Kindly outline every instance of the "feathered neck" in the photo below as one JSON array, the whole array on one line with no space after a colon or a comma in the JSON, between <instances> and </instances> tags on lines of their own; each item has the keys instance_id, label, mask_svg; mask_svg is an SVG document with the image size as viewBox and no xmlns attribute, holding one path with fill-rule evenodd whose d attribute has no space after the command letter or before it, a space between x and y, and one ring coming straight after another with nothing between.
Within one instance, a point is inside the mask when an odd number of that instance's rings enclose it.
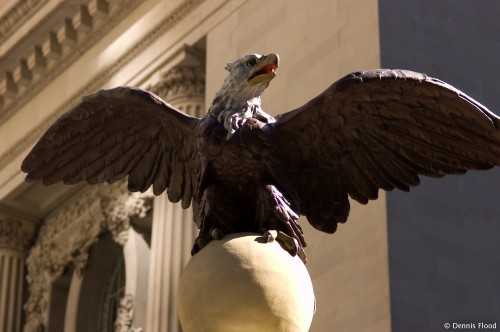
<instances>
[{"instance_id":1,"label":"feathered neck","mask_svg":"<svg viewBox=\"0 0 500 332\"><path fill-rule=\"evenodd\" d=\"M216 117L219 117L221 112L226 111L241 112L245 112L245 110L252 111L257 109L261 109L261 101L260 92L264 90L267 86L261 87L265 84L260 84L253 88L237 89L233 86L224 84L222 88L216 93L214 100L208 110L208 115Z\"/></svg>"}]
</instances>

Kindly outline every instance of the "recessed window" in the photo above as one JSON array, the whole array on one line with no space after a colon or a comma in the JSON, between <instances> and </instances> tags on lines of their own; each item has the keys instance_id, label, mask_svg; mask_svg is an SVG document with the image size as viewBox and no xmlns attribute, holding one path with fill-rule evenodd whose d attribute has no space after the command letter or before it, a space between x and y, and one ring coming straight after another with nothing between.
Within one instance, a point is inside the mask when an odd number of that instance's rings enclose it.
<instances>
[{"instance_id":1,"label":"recessed window","mask_svg":"<svg viewBox=\"0 0 500 332\"><path fill-rule=\"evenodd\" d=\"M111 273L106 286L102 304L100 324L100 331L105 332L115 332L115 323L118 313L118 309L120 305L120 301L123 297L125 292L125 266L123 254L120 254L116 259Z\"/></svg>"}]
</instances>

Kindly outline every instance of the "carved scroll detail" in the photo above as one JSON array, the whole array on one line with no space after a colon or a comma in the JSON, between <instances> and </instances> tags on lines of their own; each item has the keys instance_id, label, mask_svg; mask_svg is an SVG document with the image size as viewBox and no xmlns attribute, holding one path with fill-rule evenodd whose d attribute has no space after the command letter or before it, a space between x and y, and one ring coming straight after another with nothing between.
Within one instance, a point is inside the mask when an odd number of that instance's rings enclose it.
<instances>
[{"instance_id":1,"label":"carved scroll detail","mask_svg":"<svg viewBox=\"0 0 500 332\"><path fill-rule=\"evenodd\" d=\"M26 315L26 323L23 331L43 331L48 321L48 313L51 282L61 275L69 264L73 264L75 272L81 275L88 261L90 248L104 232L110 231L115 241L122 245L126 242L127 233L131 226L131 219L135 217L144 217L152 207L152 194L129 193L124 182L122 181L111 185L102 185L89 187L63 207L52 214L46 219L40 231L39 236L27 259L27 278L29 289L29 298L24 307Z\"/></svg>"},{"instance_id":2,"label":"carved scroll detail","mask_svg":"<svg viewBox=\"0 0 500 332\"><path fill-rule=\"evenodd\" d=\"M144 330L141 328L136 328L132 327L132 324L134 312L134 298L132 294L126 294L121 300L118 310L117 317L115 324L115 332L141 332Z\"/></svg>"}]
</instances>

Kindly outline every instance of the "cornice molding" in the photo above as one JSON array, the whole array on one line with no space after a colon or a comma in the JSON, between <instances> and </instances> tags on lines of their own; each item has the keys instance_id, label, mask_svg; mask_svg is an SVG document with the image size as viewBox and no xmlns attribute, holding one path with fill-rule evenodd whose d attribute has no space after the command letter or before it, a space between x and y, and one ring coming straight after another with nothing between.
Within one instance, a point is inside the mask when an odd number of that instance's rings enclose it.
<instances>
[{"instance_id":1,"label":"cornice molding","mask_svg":"<svg viewBox=\"0 0 500 332\"><path fill-rule=\"evenodd\" d=\"M50 116L37 127L28 132L24 137L11 147L7 152L0 156L0 169L5 167L30 146L63 114L68 110L83 96L91 93L102 87L104 83L109 80L126 65L141 53L146 48L153 43L206 0L187 0L182 3L157 25L150 30L141 40L128 50L114 63L96 74L93 80L74 94L68 99L62 103L60 107ZM37 89L41 89L51 81L47 81ZM140 2L140 0L134 0L134 2Z\"/></svg>"},{"instance_id":2,"label":"cornice molding","mask_svg":"<svg viewBox=\"0 0 500 332\"><path fill-rule=\"evenodd\" d=\"M101 39L127 15L133 11L143 1L139 0L122 0L120 4L112 4L104 0L89 0L89 5L81 5L79 10L74 14L54 23L53 32L48 33L39 43L30 48L30 52L19 58L15 67L7 68L2 68L2 81L0 81L0 123L4 122L14 114L53 80L77 60L80 56L94 45Z\"/></svg>"},{"instance_id":3,"label":"cornice molding","mask_svg":"<svg viewBox=\"0 0 500 332\"><path fill-rule=\"evenodd\" d=\"M42 7L50 0L20 0L8 10L5 14L0 17L0 44L4 42L8 38L20 27L27 21Z\"/></svg>"}]
</instances>

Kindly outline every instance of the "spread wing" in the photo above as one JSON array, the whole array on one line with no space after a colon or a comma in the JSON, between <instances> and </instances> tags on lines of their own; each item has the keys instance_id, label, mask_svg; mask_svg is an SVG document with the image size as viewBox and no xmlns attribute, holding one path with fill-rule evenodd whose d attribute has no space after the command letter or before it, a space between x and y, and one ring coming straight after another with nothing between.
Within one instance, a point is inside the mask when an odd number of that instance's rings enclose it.
<instances>
[{"instance_id":1,"label":"spread wing","mask_svg":"<svg viewBox=\"0 0 500 332\"><path fill-rule=\"evenodd\" d=\"M182 206L188 208L198 181L200 168L195 149L193 130L199 119L187 115L177 110L152 93L144 90L128 87L119 87L108 90L102 90L83 98L81 102L65 114L45 133L22 163L22 170L27 173L26 181L41 180L47 185L62 181L68 185L83 181L93 184L104 182L112 183L121 179L128 175L129 190L145 192L152 184L155 195L159 195L168 187L169 200L176 202L182 199Z\"/></svg>"},{"instance_id":2,"label":"spread wing","mask_svg":"<svg viewBox=\"0 0 500 332\"><path fill-rule=\"evenodd\" d=\"M455 88L443 82L418 73L398 70L375 70L353 73L339 80L317 97L298 109L279 116L275 124L269 125L274 158L269 161L269 168L279 187L291 200L301 214L305 214L312 225L320 230L331 233L335 232L338 222L345 222L349 214L348 196L363 204L377 198L379 188L389 190L396 188L406 191L419 184L419 174L439 178L447 174L462 174L471 169L487 169L500 164L500 119L483 106Z\"/></svg>"}]
</instances>

